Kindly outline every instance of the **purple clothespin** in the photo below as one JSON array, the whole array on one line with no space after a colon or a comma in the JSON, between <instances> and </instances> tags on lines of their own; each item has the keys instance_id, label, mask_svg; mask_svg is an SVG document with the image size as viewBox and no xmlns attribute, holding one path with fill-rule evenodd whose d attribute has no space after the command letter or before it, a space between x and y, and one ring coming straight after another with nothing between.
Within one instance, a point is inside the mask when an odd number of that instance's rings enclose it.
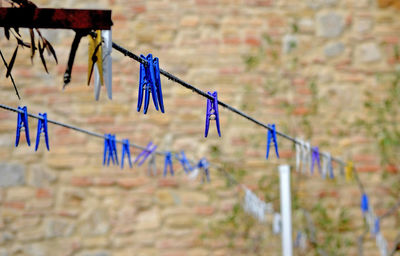
<instances>
[{"instance_id":1,"label":"purple clothespin","mask_svg":"<svg viewBox=\"0 0 400 256\"><path fill-rule=\"evenodd\" d=\"M361 209L363 214L364 214L369 211L369 203L368 196L364 193L363 195L362 193L361 202Z\"/></svg>"},{"instance_id":2,"label":"purple clothespin","mask_svg":"<svg viewBox=\"0 0 400 256\"><path fill-rule=\"evenodd\" d=\"M103 164L104 166L107 162L107 166L109 166L111 160L114 166L115 164L119 165L118 161L118 157L117 152L115 135L109 134L105 134L104 137L104 143L103 160Z\"/></svg>"},{"instance_id":3,"label":"purple clothespin","mask_svg":"<svg viewBox=\"0 0 400 256\"><path fill-rule=\"evenodd\" d=\"M170 171L170 172L172 176L174 175L172 159L172 155L171 152L167 152L165 155L165 162L163 175L165 178L167 174L167 170L169 167Z\"/></svg>"},{"instance_id":4,"label":"purple clothespin","mask_svg":"<svg viewBox=\"0 0 400 256\"><path fill-rule=\"evenodd\" d=\"M205 177L207 182L210 182L209 168L209 164L207 160L205 159L207 158L202 158L199 162L197 167L200 169L203 169L204 173L202 180L203 182L205 181L204 177Z\"/></svg>"},{"instance_id":5,"label":"purple clothespin","mask_svg":"<svg viewBox=\"0 0 400 256\"><path fill-rule=\"evenodd\" d=\"M143 158L138 164L140 167L150 155L153 154L157 147L157 145L156 145L151 142L150 142L142 152L138 155L134 161L134 165L135 164L142 158Z\"/></svg>"},{"instance_id":6,"label":"purple clothespin","mask_svg":"<svg viewBox=\"0 0 400 256\"><path fill-rule=\"evenodd\" d=\"M37 130L36 143L35 147L35 151L37 151L39 145L41 133L43 132L45 137L45 141L48 152L49 150L49 143L48 132L48 128L47 123L48 125L47 117L47 113L40 113L38 114L39 116Z\"/></svg>"},{"instance_id":7,"label":"purple clothespin","mask_svg":"<svg viewBox=\"0 0 400 256\"><path fill-rule=\"evenodd\" d=\"M187 174L193 170L193 166L190 163L186 157L185 152L184 154L184 150L183 152L182 150L180 154L177 154L177 158L181 164L186 174Z\"/></svg>"},{"instance_id":8,"label":"purple clothespin","mask_svg":"<svg viewBox=\"0 0 400 256\"><path fill-rule=\"evenodd\" d=\"M318 147L313 147L312 150L312 157L311 170L311 174L313 174L314 170L314 165L316 161L318 165L318 169L321 174L321 165L320 160L319 151Z\"/></svg>"},{"instance_id":9,"label":"purple clothespin","mask_svg":"<svg viewBox=\"0 0 400 256\"><path fill-rule=\"evenodd\" d=\"M215 120L219 137L221 137L220 125L219 121L218 102L217 95L217 91L212 92L214 93L208 92L209 97L210 96L214 98L212 100L207 98L207 108L205 124L205 137L209 136L208 135L210 120Z\"/></svg>"},{"instance_id":10,"label":"purple clothespin","mask_svg":"<svg viewBox=\"0 0 400 256\"><path fill-rule=\"evenodd\" d=\"M269 124L268 126L272 129L268 129L267 141L266 158L267 160L269 156L269 152L271 141L271 139L274 145L276 154L279 159L278 145L277 140L277 138L275 124Z\"/></svg>"},{"instance_id":11,"label":"purple clothespin","mask_svg":"<svg viewBox=\"0 0 400 256\"><path fill-rule=\"evenodd\" d=\"M28 118L27 107L25 106L23 107L18 107L18 110L22 110L23 112L24 113L18 112L17 111L18 115L17 121L16 136L15 146L16 148L19 144L20 136L21 129L24 129L25 133L25 135L28 146L30 146L30 140L29 131Z\"/></svg>"},{"instance_id":12,"label":"purple clothespin","mask_svg":"<svg viewBox=\"0 0 400 256\"><path fill-rule=\"evenodd\" d=\"M128 158L128 162L131 169L132 167L131 157L130 148L130 143L128 139L124 139L122 145L122 150L121 165L121 169L123 169L124 165L124 157L126 154Z\"/></svg>"}]
</instances>

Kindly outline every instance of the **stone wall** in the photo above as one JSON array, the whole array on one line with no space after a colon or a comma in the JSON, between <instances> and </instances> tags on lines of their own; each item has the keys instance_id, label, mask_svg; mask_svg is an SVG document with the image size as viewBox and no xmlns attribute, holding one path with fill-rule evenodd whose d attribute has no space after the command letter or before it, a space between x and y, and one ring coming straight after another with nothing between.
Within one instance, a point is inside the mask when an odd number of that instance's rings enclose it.
<instances>
[{"instance_id":1,"label":"stone wall","mask_svg":"<svg viewBox=\"0 0 400 256\"><path fill-rule=\"evenodd\" d=\"M220 99L267 123L275 123L278 129L294 136L307 139L336 156L354 160L377 214L382 213L392 205L398 194L393 194L390 181L395 181L399 162L382 162L376 139L356 123L360 120L371 120L373 114L364 107L369 92L376 96L384 95L399 61L396 50L399 45L400 20L396 9L380 9L373 0L308 0L302 1L268 0L171 0L34 1L40 7L87 8L110 8L113 12L113 41L139 54L152 53L160 58L161 67L205 91L218 91ZM216 169L211 169L211 183L189 180L175 161L175 177L162 178L163 159L157 158L158 176L148 176L147 165L124 170L102 166L103 140L50 124L50 152L46 151L42 140L39 150L27 146L23 135L18 149L14 147L16 114L0 109L0 255L68 255L91 256L130 255L280 255L280 237L272 234L270 215L266 224L257 224L237 207L242 195L238 186L227 186L227 178ZM45 37L54 45L59 61L58 65L48 56L49 75L45 73L37 55L31 65L29 49L20 50L12 73L22 96L21 102L16 98L10 80L2 76L0 86L1 103L15 107L27 105L30 113L47 112L50 119L68 123L99 133L115 133L118 138L127 138L142 146L153 140L162 150L184 150L189 157L197 160L204 156L214 164L221 165L266 200L279 207L277 168L279 164L293 164L295 156L291 142L279 139L280 159L265 160L266 131L221 108L222 138L218 138L215 128L211 123L209 138L203 138L206 100L162 77L166 114L157 113L151 105L148 115L136 112L139 64L117 52L113 52L113 101L108 100L104 89L99 102L94 101L93 86L86 86L87 64L87 41L83 39L77 54L71 83L63 92L62 81L73 36L71 31L42 30ZM313 212L321 248L341 251L345 255L357 255L357 237L364 229L359 205L360 193L355 183L346 183L335 165L336 181L326 181L317 176L293 175L294 221L295 231L305 225L298 208L306 208ZM391 246L399 228L399 215L382 220L382 231ZM324 208L333 221L335 229L326 231L327 226L319 225L318 210ZM0 46L7 60L11 58L15 45L0 33ZM373 238L368 236L365 245L365 255L377 255L378 251ZM295 249L297 255L316 255L315 245L310 244L305 252ZM347 212L349 223L335 225L342 210ZM31 141L35 141L37 120L30 119ZM332 235L344 244L334 246L328 242L328 235ZM23 36L29 41L29 34L24 29Z\"/></svg>"}]
</instances>

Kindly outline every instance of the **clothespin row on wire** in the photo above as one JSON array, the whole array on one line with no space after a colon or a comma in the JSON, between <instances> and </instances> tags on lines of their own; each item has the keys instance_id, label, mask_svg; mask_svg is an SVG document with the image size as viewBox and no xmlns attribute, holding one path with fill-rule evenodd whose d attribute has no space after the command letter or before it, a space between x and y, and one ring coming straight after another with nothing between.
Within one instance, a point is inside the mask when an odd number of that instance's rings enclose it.
<instances>
[{"instance_id":1,"label":"clothespin row on wire","mask_svg":"<svg viewBox=\"0 0 400 256\"><path fill-rule=\"evenodd\" d=\"M142 157L144 158L139 162L140 166L150 155L151 158L150 163L154 162L154 154L161 154L165 156L168 163L172 162L172 155L170 152L164 153L155 151L157 147L150 142L146 148L132 144L127 140L117 141L115 135L109 134L103 135L91 132L80 128L50 120L47 119L47 113L36 115L28 114L26 107L20 107L17 109L0 104L0 107L18 113L16 137L16 146L18 146L21 130L25 131L26 140L29 146L30 145L28 116L38 119L38 127L37 146L39 143L39 138L41 133L45 134L46 147L49 149L47 124L48 122L78 131L90 135L103 138L105 140L104 145L103 164L107 163L108 166L111 160L114 164L118 164L118 156L116 147L116 143L122 143L122 152L121 163L122 169L125 156L127 157L131 167L131 158L129 146L137 147L143 149L142 153L135 159L135 164ZM197 171L197 175L199 169L204 169L203 182L205 177L209 182L209 173L208 169L210 165L204 158L200 160L198 164L194 166L187 159L183 151L179 154L175 154L175 157L180 161L185 172L194 173ZM381 249L383 251L385 247L381 246L386 242L380 232L380 218L374 220L373 224L375 233ZM363 199L363 205L362 209L369 209L368 200ZM261 201L259 201L262 209L266 205ZM262 216L257 213L256 216ZM398 205L400 207L400 201Z\"/></svg>"},{"instance_id":2,"label":"clothespin row on wire","mask_svg":"<svg viewBox=\"0 0 400 256\"><path fill-rule=\"evenodd\" d=\"M365 220L366 226L367 228L363 235L359 238L359 251L362 253L363 252L362 245L364 241L364 237L367 233L368 228L371 235L375 237L377 248L378 246L381 256L385 256L389 255L388 245L386 240L381 232L381 221L385 218L396 212L396 211L400 206L400 200L391 208L386 212L379 216L375 215L373 208L370 204L368 195L366 193L362 193L360 201L360 206L362 214Z\"/></svg>"},{"instance_id":3,"label":"clothespin row on wire","mask_svg":"<svg viewBox=\"0 0 400 256\"><path fill-rule=\"evenodd\" d=\"M30 146L30 136L29 131L28 114L27 107L25 106L23 107L18 107L18 115L17 119L16 136L15 147L18 147L19 144L21 131L25 131L25 136L28 146ZM48 126L47 117L47 113L39 113L37 129L37 134L36 138L35 151L37 151L39 146L40 140L40 138L43 132L43 134L45 139L46 147L49 152L50 148L49 145Z\"/></svg>"},{"instance_id":4,"label":"clothespin row on wire","mask_svg":"<svg viewBox=\"0 0 400 256\"><path fill-rule=\"evenodd\" d=\"M310 142L305 142L300 139L297 139L298 143L295 144L296 158L296 162L295 167L297 172L306 173L309 168L310 174L314 174L315 165L316 167L317 165L319 174L324 178L328 177L333 180L335 177L333 165L333 160L331 154L327 152L321 154L318 147L311 147ZM339 162L340 174L345 177L346 181L350 182L354 179L356 174L354 168L353 161L348 161L345 166L343 162ZM359 184L361 191L363 191L363 187L359 179L356 180ZM321 157L322 159L322 165L321 162Z\"/></svg>"},{"instance_id":5,"label":"clothespin row on wire","mask_svg":"<svg viewBox=\"0 0 400 256\"><path fill-rule=\"evenodd\" d=\"M104 139L103 164L109 166L111 162L114 165L120 165L122 170L124 167L124 162L128 161L130 169L136 163L140 166L150 157L151 168L155 168L154 154L165 156L164 176L166 176L168 168L171 175L174 175L173 164L174 158L180 162L185 173L189 174L195 170L203 170L203 181L210 181L210 174L209 169L210 165L204 157L194 166L182 150L180 153L164 152L156 151L157 146L151 142L145 147L140 146L132 143L126 138L119 142L114 134L105 134L103 135L85 130L81 128L70 125L47 119L47 113L39 113L38 116L28 113L27 107L18 107L17 109L0 104L0 107L7 110L17 112L17 119L16 134L15 147L18 147L21 135L21 131L24 131L27 144L30 146L30 138L28 117L32 117L38 119L38 126L36 139L35 152L38 148L41 135L44 136L47 149L50 149L49 145L48 124L49 122L53 124L78 131L86 134ZM143 150L138 154L133 163L132 163L130 147L135 147ZM122 144L121 160L119 162L117 147L117 143Z\"/></svg>"}]
</instances>

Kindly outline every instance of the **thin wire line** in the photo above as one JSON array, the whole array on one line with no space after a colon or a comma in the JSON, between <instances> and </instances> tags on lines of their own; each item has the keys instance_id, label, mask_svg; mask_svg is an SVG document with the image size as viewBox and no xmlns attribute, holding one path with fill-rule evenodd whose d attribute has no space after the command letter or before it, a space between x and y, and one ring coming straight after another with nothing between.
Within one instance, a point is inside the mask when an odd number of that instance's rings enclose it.
<instances>
[{"instance_id":1,"label":"thin wire line","mask_svg":"<svg viewBox=\"0 0 400 256\"><path fill-rule=\"evenodd\" d=\"M169 79L198 94L204 97L210 99L214 99L205 92L186 82L172 74L160 68L160 73ZM270 126L260 121L237 109L225 103L218 99L218 104L227 109L266 129L271 130L273 129ZM142 64L147 65L147 60L144 59L121 46L113 42L112 47L124 55L133 59ZM301 141L292 137L291 136L279 131L276 131L277 134L297 144L301 145ZM334 157L330 157L335 161L341 164L345 164L345 162L340 159ZM328 155L323 152L318 153L323 156L328 157Z\"/></svg>"},{"instance_id":2,"label":"thin wire line","mask_svg":"<svg viewBox=\"0 0 400 256\"><path fill-rule=\"evenodd\" d=\"M400 206L400 198L397 203L388 210L387 209L386 213L385 213L380 216L380 219L383 219L388 217L396 212L396 211Z\"/></svg>"},{"instance_id":3,"label":"thin wire line","mask_svg":"<svg viewBox=\"0 0 400 256\"><path fill-rule=\"evenodd\" d=\"M210 95L190 84L186 82L172 74L160 68L160 73L169 79L198 94L204 97L210 99L214 99ZM270 126L260 121L237 109L219 100L218 99L218 104L227 109L231 111L264 128L269 130L273 129ZM123 47L113 42L112 45L113 48L121 53L125 56L129 57L142 64L147 65L147 60L144 59ZM299 140L292 137L291 136L279 131L275 131L278 135L286 139L291 141L296 144L302 145L302 141ZM352 168L355 174L356 181L362 193L366 193L365 192L364 186L359 178L356 168ZM347 165L344 161L338 158L331 156L331 160L335 161L341 165ZM320 156L329 157L329 155L323 152L319 152Z\"/></svg>"},{"instance_id":4,"label":"thin wire line","mask_svg":"<svg viewBox=\"0 0 400 256\"><path fill-rule=\"evenodd\" d=\"M102 134L86 130L79 127L63 123L49 119L47 119L47 122L50 123L67 128L92 136L100 138L105 139L105 136ZM3 104L0 104L0 108L15 112L24 113L23 111ZM148 151L147 148L134 143L130 143L130 146L133 147L146 151ZM28 113L28 116L32 118L38 119L42 119L43 121L43 118L39 116L34 114ZM166 152L162 151L154 151L155 154L161 155L165 155ZM116 140L117 143L123 144L123 140Z\"/></svg>"},{"instance_id":5,"label":"thin wire line","mask_svg":"<svg viewBox=\"0 0 400 256\"><path fill-rule=\"evenodd\" d=\"M213 99L211 96L201 90L170 73L160 68L160 73L169 79L198 94L208 99ZM269 130L273 130L270 126L235 108L219 100L218 99L218 104L227 109L243 117L259 126ZM133 59L142 64L147 65L147 60L144 59L121 46L113 42L112 47L124 55ZM355 180L362 194L366 192L363 184L361 180L355 167L353 167L354 177L355 175ZM278 135L296 144L303 145L302 141L294 138L280 131L275 131ZM216 169L221 170L232 183L239 184L239 182L230 174L221 168L217 167ZM396 207L392 207L388 212L381 217L382 218L392 214L400 205L400 200ZM344 161L338 158L331 156L331 159L336 162L343 166L347 164ZM329 155L323 152L319 152L320 156L329 157Z\"/></svg>"}]
</instances>

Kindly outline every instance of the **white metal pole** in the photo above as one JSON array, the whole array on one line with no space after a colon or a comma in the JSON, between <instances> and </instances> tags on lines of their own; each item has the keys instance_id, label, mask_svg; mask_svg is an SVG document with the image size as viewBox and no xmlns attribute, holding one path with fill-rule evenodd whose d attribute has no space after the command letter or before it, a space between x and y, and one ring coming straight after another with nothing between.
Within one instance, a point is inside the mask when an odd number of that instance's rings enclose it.
<instances>
[{"instance_id":1,"label":"white metal pole","mask_svg":"<svg viewBox=\"0 0 400 256\"><path fill-rule=\"evenodd\" d=\"M282 256L292 256L292 232L291 209L291 202L290 179L290 165L279 165L280 181L280 204L281 212L282 228L281 232L282 242Z\"/></svg>"}]
</instances>

